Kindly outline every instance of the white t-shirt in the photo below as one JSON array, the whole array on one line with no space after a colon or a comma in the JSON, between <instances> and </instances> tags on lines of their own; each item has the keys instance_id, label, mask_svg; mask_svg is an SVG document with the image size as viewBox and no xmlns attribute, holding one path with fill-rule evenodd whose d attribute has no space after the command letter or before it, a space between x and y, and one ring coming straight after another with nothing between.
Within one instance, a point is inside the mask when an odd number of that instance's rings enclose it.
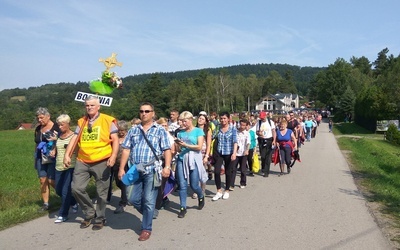
<instances>
[{"instance_id":1,"label":"white t-shirt","mask_svg":"<svg viewBox=\"0 0 400 250\"><path fill-rule=\"evenodd\" d=\"M266 139L274 137L273 136L272 132L275 128L276 129L274 122L271 119L270 121L271 125L269 124L268 119L264 122L261 122L261 124L259 127L259 121L257 121L256 126L256 130L259 130L263 131L263 135L262 138Z\"/></svg>"},{"instance_id":2,"label":"white t-shirt","mask_svg":"<svg viewBox=\"0 0 400 250\"><path fill-rule=\"evenodd\" d=\"M237 156L243 156L245 151L245 150L249 148L250 140L250 135L248 131L245 131L247 130L240 132L238 129L237 134L237 146L238 144Z\"/></svg>"}]
</instances>

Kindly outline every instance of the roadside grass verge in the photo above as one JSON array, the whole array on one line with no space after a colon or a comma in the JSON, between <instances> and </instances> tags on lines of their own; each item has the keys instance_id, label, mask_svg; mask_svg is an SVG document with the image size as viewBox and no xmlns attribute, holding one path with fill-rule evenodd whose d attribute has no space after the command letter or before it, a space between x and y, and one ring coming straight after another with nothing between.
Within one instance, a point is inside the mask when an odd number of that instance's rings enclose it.
<instances>
[{"instance_id":1,"label":"roadside grass verge","mask_svg":"<svg viewBox=\"0 0 400 250\"><path fill-rule=\"evenodd\" d=\"M335 135L340 135L357 136L361 136L367 138L379 139L383 139L384 137L383 133L375 133L368 130L353 123L335 123L333 127L333 131Z\"/></svg>"},{"instance_id":2,"label":"roadside grass verge","mask_svg":"<svg viewBox=\"0 0 400 250\"><path fill-rule=\"evenodd\" d=\"M394 145L384 140L382 135L379 135L382 140L378 140L373 134L356 125L351 123L335 125L334 135L356 135L353 137L339 136L337 139L340 149L351 152L348 158L351 164L352 171L359 180L364 194L368 201L381 203L382 213L388 215L394 219L393 224L400 230L400 153L399 146ZM399 238L393 240L399 241Z\"/></svg>"},{"instance_id":3,"label":"roadside grass verge","mask_svg":"<svg viewBox=\"0 0 400 250\"><path fill-rule=\"evenodd\" d=\"M41 207L42 203L39 180L37 176L37 172L34 168L34 158L35 144L33 140L34 131L30 130L19 131L0 131L0 162L2 173L0 176L0 230L4 229L19 223L25 222L44 215L48 215L48 213L38 213L37 210ZM59 210L61 199L55 193L51 187L50 206L51 211ZM93 182L92 181L87 190L92 198L95 193Z\"/></svg>"}]
</instances>

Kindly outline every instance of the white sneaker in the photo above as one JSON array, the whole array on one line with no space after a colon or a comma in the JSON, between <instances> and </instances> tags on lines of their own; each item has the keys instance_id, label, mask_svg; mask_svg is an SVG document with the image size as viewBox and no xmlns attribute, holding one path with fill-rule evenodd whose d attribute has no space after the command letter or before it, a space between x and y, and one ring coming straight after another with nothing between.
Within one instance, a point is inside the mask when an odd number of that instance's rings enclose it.
<instances>
[{"instance_id":1,"label":"white sneaker","mask_svg":"<svg viewBox=\"0 0 400 250\"><path fill-rule=\"evenodd\" d=\"M56 218L58 219L55 220L55 223L61 223L66 221L68 219L65 217L60 216Z\"/></svg>"},{"instance_id":2,"label":"white sneaker","mask_svg":"<svg viewBox=\"0 0 400 250\"><path fill-rule=\"evenodd\" d=\"M225 200L229 198L229 192L224 192L223 197L222 195L222 199L226 199Z\"/></svg>"},{"instance_id":3,"label":"white sneaker","mask_svg":"<svg viewBox=\"0 0 400 250\"><path fill-rule=\"evenodd\" d=\"M246 188L246 186L242 185L239 187L242 189Z\"/></svg>"},{"instance_id":4,"label":"white sneaker","mask_svg":"<svg viewBox=\"0 0 400 250\"><path fill-rule=\"evenodd\" d=\"M71 206L72 210L72 213L76 214L78 211L78 206L76 203L75 205Z\"/></svg>"},{"instance_id":5,"label":"white sneaker","mask_svg":"<svg viewBox=\"0 0 400 250\"><path fill-rule=\"evenodd\" d=\"M197 199L198 197L197 193L193 193L192 198L193 199Z\"/></svg>"},{"instance_id":6,"label":"white sneaker","mask_svg":"<svg viewBox=\"0 0 400 250\"><path fill-rule=\"evenodd\" d=\"M212 199L212 201L216 201L223 197L223 196L222 192L217 192L216 194Z\"/></svg>"}]
</instances>

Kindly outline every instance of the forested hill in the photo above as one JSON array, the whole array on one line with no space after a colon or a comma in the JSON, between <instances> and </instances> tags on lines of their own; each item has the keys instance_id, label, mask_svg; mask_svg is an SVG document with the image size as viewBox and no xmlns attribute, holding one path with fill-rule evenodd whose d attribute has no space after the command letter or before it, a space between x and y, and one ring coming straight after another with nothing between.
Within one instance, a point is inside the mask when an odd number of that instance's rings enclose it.
<instances>
[{"instance_id":1,"label":"forested hill","mask_svg":"<svg viewBox=\"0 0 400 250\"><path fill-rule=\"evenodd\" d=\"M216 68L209 68L194 70L190 70L174 72L169 72L165 73L161 72L158 73L166 80L170 80L174 79L181 80L187 78L194 78L198 76L201 71L207 72L209 74L214 75L218 75L222 71L231 76L240 75L247 77L253 74L254 75L259 78L264 78L268 76L270 72L274 71L278 72L282 76L283 76L290 71L292 75L295 82L297 83L304 82L302 83L310 82L314 75L325 68L318 67L303 67L285 64L264 64L248 64L238 65ZM142 74L138 75L132 76L134 81L142 82L148 80L152 74Z\"/></svg>"},{"instance_id":2,"label":"forested hill","mask_svg":"<svg viewBox=\"0 0 400 250\"><path fill-rule=\"evenodd\" d=\"M155 105L158 116L166 115L169 109L174 108L181 110L189 110L195 113L201 110L230 111L236 111L247 110L248 104L252 107L264 95L279 92L306 95L311 81L317 73L324 70L324 68L314 67L302 67L284 64L246 64L242 65L165 73L163 72L128 76L123 78L123 89L115 90L111 95L114 99L111 107L102 108L103 112L113 115L119 119L130 119L136 115L139 103L145 100L150 101ZM83 103L74 101L76 91L90 92L87 81L75 83L62 83L46 84L39 87L31 87L27 89L7 89L0 92L0 104L2 108L0 112L0 130L9 129L15 129L19 123L30 123L35 121L35 112L38 107L47 107L53 116L53 121L60 113L68 113L75 122L83 113Z\"/></svg>"}]
</instances>

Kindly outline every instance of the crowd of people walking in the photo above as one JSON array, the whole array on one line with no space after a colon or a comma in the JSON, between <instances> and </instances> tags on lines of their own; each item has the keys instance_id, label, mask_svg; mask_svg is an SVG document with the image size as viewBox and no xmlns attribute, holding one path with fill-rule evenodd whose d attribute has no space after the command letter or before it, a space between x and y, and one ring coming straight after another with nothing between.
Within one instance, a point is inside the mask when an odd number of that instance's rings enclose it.
<instances>
[{"instance_id":1,"label":"crowd of people walking","mask_svg":"<svg viewBox=\"0 0 400 250\"><path fill-rule=\"evenodd\" d=\"M68 220L69 209L75 214L79 206L83 214L83 220L80 224L81 230L92 225L92 230L101 230L106 223L106 203L110 202L113 178L121 192L120 200L114 214L123 213L127 205L131 203L142 216L141 231L138 240L144 241L149 239L153 230L151 221L158 216L158 210L167 207L169 203L168 195L175 190L179 196L179 207L178 218L184 218L187 213L187 194L198 200L197 209L202 210L206 204L206 188L213 190L212 202L229 199L236 186L244 190L252 177L258 175L267 179L272 172L270 168L272 162L280 165L278 177L291 173L294 152L298 155L299 148L316 136L321 117L316 113L299 113L291 112L285 116L274 116L271 112L262 111L258 114L243 113L237 118L227 112L218 113L212 112L209 117L203 110L196 117L189 111L170 110L170 118L157 117L154 106L149 102L141 103L138 116L130 123L126 121L117 121L114 117L101 113L99 99L91 96L85 100L86 115L78 120L76 129L72 131L70 126L71 118L64 113L53 122L47 108L39 108L35 114L39 123L36 129L34 137L36 145L35 164L39 179L43 202L42 211L48 211L50 187L55 188L57 194L61 197L62 203L55 223L61 223ZM95 181L97 197L94 205L86 190L92 176ZM135 169L135 177L129 187L122 181L132 173ZM258 154L261 160L259 171L253 163L258 160ZM207 185L214 179L215 189ZM237 186L236 179L238 172L240 177ZM128 195L128 187L132 190Z\"/></svg>"}]
</instances>

